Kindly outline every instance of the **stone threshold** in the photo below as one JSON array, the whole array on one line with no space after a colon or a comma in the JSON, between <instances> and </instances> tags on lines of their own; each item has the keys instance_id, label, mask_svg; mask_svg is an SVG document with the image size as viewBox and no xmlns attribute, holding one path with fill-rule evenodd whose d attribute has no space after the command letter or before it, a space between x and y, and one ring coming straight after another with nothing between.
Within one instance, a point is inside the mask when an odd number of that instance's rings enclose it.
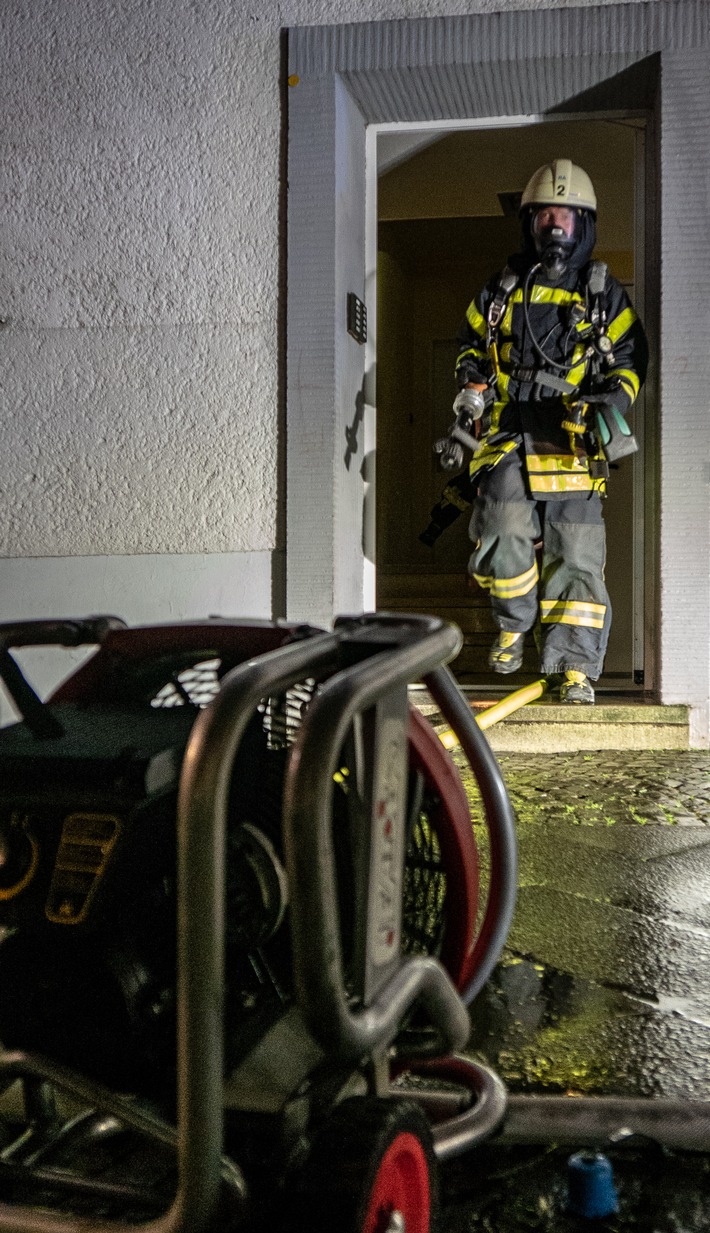
<instances>
[{"instance_id":1,"label":"stone threshold","mask_svg":"<svg viewBox=\"0 0 710 1233\"><path fill-rule=\"evenodd\" d=\"M528 704L486 730L486 735L495 752L568 752L602 750L689 749L689 707L681 705L664 706L650 701L622 698L606 699L600 695L595 706L566 706L545 698ZM425 689L410 689L410 700L421 712L429 717L436 728L443 729L445 725L435 704ZM463 688L463 692L475 712L482 711L506 695Z\"/></svg>"}]
</instances>

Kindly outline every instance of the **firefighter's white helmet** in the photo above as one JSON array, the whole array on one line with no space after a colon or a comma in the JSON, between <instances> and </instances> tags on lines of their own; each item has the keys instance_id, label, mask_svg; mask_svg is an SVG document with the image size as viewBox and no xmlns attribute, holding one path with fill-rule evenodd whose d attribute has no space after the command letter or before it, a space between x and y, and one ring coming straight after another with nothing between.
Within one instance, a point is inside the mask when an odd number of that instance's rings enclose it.
<instances>
[{"instance_id":1,"label":"firefighter's white helmet","mask_svg":"<svg viewBox=\"0 0 710 1233\"><path fill-rule=\"evenodd\" d=\"M521 208L529 206L557 205L596 211L597 203L593 185L587 173L568 159L557 159L538 168L528 182L522 195Z\"/></svg>"}]
</instances>

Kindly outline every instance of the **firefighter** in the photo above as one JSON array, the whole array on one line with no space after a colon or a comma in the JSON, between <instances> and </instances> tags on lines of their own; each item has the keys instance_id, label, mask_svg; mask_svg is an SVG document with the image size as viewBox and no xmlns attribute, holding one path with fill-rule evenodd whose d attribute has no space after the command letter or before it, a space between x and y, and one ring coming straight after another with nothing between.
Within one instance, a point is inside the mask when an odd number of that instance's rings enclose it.
<instances>
[{"instance_id":1,"label":"firefighter","mask_svg":"<svg viewBox=\"0 0 710 1233\"><path fill-rule=\"evenodd\" d=\"M560 678L561 702L593 704L593 683L601 674L612 614L604 581L605 533L601 503L610 466L638 448L625 418L646 376L647 350L643 328L624 290L602 262L593 261L597 201L589 175L567 159L558 159L537 169L523 191L521 204L522 248L470 304L460 331L456 375L459 391L453 409L460 422L474 422L478 439L469 470L477 492L469 529L474 548L468 568L478 584L488 592L499 633L488 660L496 673L512 673L521 666L525 633L537 625L542 674ZM534 547L542 541L540 568Z\"/></svg>"}]
</instances>

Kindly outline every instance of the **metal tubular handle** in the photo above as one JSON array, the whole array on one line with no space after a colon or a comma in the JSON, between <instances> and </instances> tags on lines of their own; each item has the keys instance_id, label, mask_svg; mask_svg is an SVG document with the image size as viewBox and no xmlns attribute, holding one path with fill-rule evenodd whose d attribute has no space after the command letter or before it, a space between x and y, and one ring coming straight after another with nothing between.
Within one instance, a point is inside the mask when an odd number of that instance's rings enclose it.
<instances>
[{"instance_id":1,"label":"metal tubular handle","mask_svg":"<svg viewBox=\"0 0 710 1233\"><path fill-rule=\"evenodd\" d=\"M83 618L50 620L43 619L14 622L0 623L0 646L4 648L49 645L57 645L70 648L101 643L111 630L126 628L126 622L115 616L98 615Z\"/></svg>"},{"instance_id":2,"label":"metal tubular handle","mask_svg":"<svg viewBox=\"0 0 710 1233\"><path fill-rule=\"evenodd\" d=\"M493 1070L469 1059L459 1059L460 1070L466 1072L476 1084L477 1099L471 1108L451 1119L433 1127L434 1149L437 1160L443 1162L455 1158L491 1137L505 1116L508 1096L504 1083Z\"/></svg>"},{"instance_id":3,"label":"metal tubular handle","mask_svg":"<svg viewBox=\"0 0 710 1233\"><path fill-rule=\"evenodd\" d=\"M119 1227L123 1233L205 1233L212 1221L219 1196L222 1165L223 1073L224 920L226 820L231 770L242 737L259 700L335 663L339 635L323 634L278 649L233 669L223 680L221 690L195 721L183 760L178 799L178 948L177 955L178 1145L178 1191L171 1208L158 1219L137 1225L68 1217L24 1207L0 1206L0 1233L116 1233Z\"/></svg>"},{"instance_id":4,"label":"metal tubular handle","mask_svg":"<svg viewBox=\"0 0 710 1233\"><path fill-rule=\"evenodd\" d=\"M500 1126L506 1114L508 1096L504 1083L491 1068L462 1055L398 1063L397 1073L406 1073L429 1080L437 1079L467 1090L475 1097L469 1106L453 1115L442 1119L439 1112L441 1096L452 1098L452 1092L428 1088L391 1087L389 1093L391 1097L417 1100L426 1111L433 1107L434 1114L432 1128L435 1154L438 1161L443 1162L456 1157L489 1138Z\"/></svg>"},{"instance_id":5,"label":"metal tubular handle","mask_svg":"<svg viewBox=\"0 0 710 1233\"><path fill-rule=\"evenodd\" d=\"M63 736L63 727L51 710L47 708L25 678L19 667L9 652L9 648L54 645L70 648L101 643L112 630L126 628L125 622L120 618L104 615L73 619L47 620L32 620L21 622L0 623L0 677L15 705L35 737L41 739Z\"/></svg>"},{"instance_id":6,"label":"metal tubular handle","mask_svg":"<svg viewBox=\"0 0 710 1233\"><path fill-rule=\"evenodd\" d=\"M424 683L457 736L473 770L483 799L491 851L491 877L487 906L471 959L476 972L461 996L467 1006L473 1001L490 976L499 958L508 935L514 912L517 892L517 849L514 815L499 766L487 740L478 726L450 671L443 665L424 678Z\"/></svg>"},{"instance_id":7,"label":"metal tubular handle","mask_svg":"<svg viewBox=\"0 0 710 1233\"><path fill-rule=\"evenodd\" d=\"M179 1190L164 1233L200 1233L209 1226L219 1192L219 1163L222 1143L225 848L228 798L233 761L251 716L260 700L334 664L339 641L337 634L323 634L286 646L233 669L224 679L219 693L195 721L184 757L178 797L178 1080Z\"/></svg>"},{"instance_id":8,"label":"metal tubular handle","mask_svg":"<svg viewBox=\"0 0 710 1233\"><path fill-rule=\"evenodd\" d=\"M89 1108L112 1114L123 1124L147 1137L171 1147L177 1147L178 1139L176 1128L156 1114L117 1094L103 1085L90 1080L40 1055L15 1050L0 1055L0 1078L9 1084L17 1079L28 1078L46 1081ZM222 1178L235 1190L246 1194L245 1182L240 1169L228 1157L223 1157L220 1166Z\"/></svg>"},{"instance_id":9,"label":"metal tubular handle","mask_svg":"<svg viewBox=\"0 0 710 1233\"><path fill-rule=\"evenodd\" d=\"M448 975L436 960L428 956L409 957L368 1006L353 1011L347 1003L340 941L335 861L330 830L333 777L343 743L355 716L374 704L386 691L416 680L456 654L461 644L460 630L433 618L399 620L401 645L376 653L370 659L338 672L324 684L308 709L293 749L286 776L284 799L284 834L287 869L291 885L299 887L291 909L294 973L300 1008L314 1037L331 1053L353 1062L394 1039L404 1014L417 998L421 998L450 1050L464 1047L470 1028L468 1016ZM381 623L393 631L397 619L388 615Z\"/></svg>"}]
</instances>

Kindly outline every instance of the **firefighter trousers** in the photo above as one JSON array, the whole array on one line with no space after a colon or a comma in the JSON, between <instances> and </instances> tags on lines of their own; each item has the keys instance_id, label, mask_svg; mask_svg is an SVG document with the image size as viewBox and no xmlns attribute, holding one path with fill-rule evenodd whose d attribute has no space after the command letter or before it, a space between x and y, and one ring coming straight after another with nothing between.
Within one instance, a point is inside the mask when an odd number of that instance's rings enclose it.
<instances>
[{"instance_id":1,"label":"firefighter trousers","mask_svg":"<svg viewBox=\"0 0 710 1233\"><path fill-rule=\"evenodd\" d=\"M527 491L521 459L517 451L481 476L469 530L474 547L468 570L490 597L495 623L500 630L525 632L537 625L542 674L551 675L573 669L584 673L592 680L597 680L602 670L611 621L611 607L604 580L606 539L599 493L536 502ZM542 540L541 558L535 551Z\"/></svg>"}]
</instances>

